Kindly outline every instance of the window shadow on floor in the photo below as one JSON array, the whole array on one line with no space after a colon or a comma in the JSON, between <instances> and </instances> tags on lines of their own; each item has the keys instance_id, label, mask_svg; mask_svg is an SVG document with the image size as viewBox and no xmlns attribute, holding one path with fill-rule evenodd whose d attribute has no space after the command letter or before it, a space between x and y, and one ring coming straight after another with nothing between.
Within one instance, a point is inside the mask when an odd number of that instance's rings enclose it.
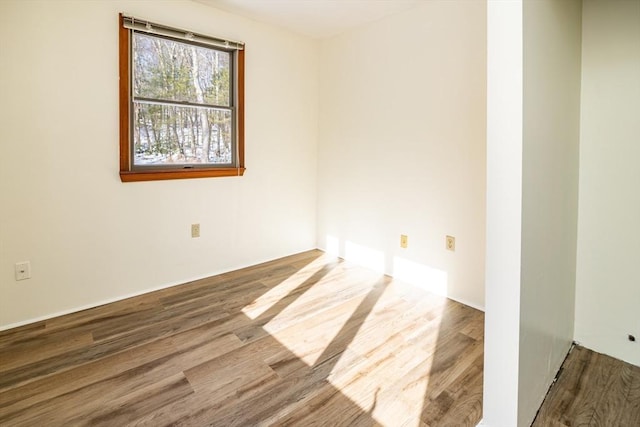
<instances>
[{"instance_id":1,"label":"window shadow on floor","mask_svg":"<svg viewBox=\"0 0 640 427\"><path fill-rule=\"evenodd\" d=\"M315 251L305 253L42 322L21 329L0 333L0 348L4 368L0 367L0 425L176 425L191 426L326 425L335 426L424 425L474 425L480 419L482 383L482 312L434 295L401 296L393 279L362 269ZM74 344L65 346L64 340L75 339ZM90 337L86 345L77 337Z\"/></svg>"}]
</instances>

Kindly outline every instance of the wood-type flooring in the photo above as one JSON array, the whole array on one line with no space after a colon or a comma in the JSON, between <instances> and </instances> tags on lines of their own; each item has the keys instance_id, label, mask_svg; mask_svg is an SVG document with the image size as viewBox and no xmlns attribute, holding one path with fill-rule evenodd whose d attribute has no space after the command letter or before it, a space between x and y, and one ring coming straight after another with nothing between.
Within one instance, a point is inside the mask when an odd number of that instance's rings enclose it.
<instances>
[{"instance_id":1,"label":"wood-type flooring","mask_svg":"<svg viewBox=\"0 0 640 427\"><path fill-rule=\"evenodd\" d=\"M567 427L571 426L592 427L640 427L640 367L635 366L576 345L566 359L556 381L552 386L533 424L534 427Z\"/></svg>"},{"instance_id":2,"label":"wood-type flooring","mask_svg":"<svg viewBox=\"0 0 640 427\"><path fill-rule=\"evenodd\" d=\"M483 363L483 313L467 306L408 286L315 250L6 331L0 333L0 426L168 426L290 426L475 426L481 418Z\"/></svg>"}]
</instances>

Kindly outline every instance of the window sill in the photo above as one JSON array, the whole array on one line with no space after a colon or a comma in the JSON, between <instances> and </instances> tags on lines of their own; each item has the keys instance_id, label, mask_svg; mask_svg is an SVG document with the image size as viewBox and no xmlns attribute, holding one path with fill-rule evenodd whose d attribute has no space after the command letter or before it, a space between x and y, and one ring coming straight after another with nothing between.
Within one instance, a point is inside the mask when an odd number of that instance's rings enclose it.
<instances>
[{"instance_id":1,"label":"window sill","mask_svg":"<svg viewBox=\"0 0 640 427\"><path fill-rule=\"evenodd\" d=\"M246 168L199 168L197 169L180 169L160 171L120 171L120 178L122 182L136 182L161 180L184 179L219 177L243 176Z\"/></svg>"}]
</instances>

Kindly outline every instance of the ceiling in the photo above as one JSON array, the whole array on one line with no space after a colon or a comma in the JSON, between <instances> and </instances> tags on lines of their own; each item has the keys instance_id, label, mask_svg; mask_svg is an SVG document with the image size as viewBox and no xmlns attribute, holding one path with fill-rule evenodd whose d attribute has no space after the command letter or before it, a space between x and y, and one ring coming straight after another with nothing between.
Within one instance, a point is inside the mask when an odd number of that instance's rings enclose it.
<instances>
[{"instance_id":1,"label":"ceiling","mask_svg":"<svg viewBox=\"0 0 640 427\"><path fill-rule=\"evenodd\" d=\"M331 37L352 28L410 8L424 0L195 0L201 3L205 4L258 21L286 28L296 33L319 39Z\"/></svg>"}]
</instances>

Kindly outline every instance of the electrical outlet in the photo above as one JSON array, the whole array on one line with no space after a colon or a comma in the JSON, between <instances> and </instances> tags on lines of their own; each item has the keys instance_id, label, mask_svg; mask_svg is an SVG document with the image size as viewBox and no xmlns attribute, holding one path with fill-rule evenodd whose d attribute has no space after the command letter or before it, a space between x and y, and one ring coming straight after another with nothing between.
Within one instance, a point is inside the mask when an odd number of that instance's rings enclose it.
<instances>
[{"instance_id":1,"label":"electrical outlet","mask_svg":"<svg viewBox=\"0 0 640 427\"><path fill-rule=\"evenodd\" d=\"M191 236L192 238L196 238L200 237L200 225L199 223L197 224L192 224L191 227Z\"/></svg>"},{"instance_id":2,"label":"electrical outlet","mask_svg":"<svg viewBox=\"0 0 640 427\"><path fill-rule=\"evenodd\" d=\"M455 237L447 235L446 238L446 249L450 251L455 251Z\"/></svg>"},{"instance_id":3,"label":"electrical outlet","mask_svg":"<svg viewBox=\"0 0 640 427\"><path fill-rule=\"evenodd\" d=\"M16 281L24 280L32 278L31 277L30 266L30 262L28 261L23 261L25 262L20 262L15 264L15 277Z\"/></svg>"},{"instance_id":4,"label":"electrical outlet","mask_svg":"<svg viewBox=\"0 0 640 427\"><path fill-rule=\"evenodd\" d=\"M400 238L400 244L401 248L407 248L408 246L408 236L406 235L401 235Z\"/></svg>"}]
</instances>

